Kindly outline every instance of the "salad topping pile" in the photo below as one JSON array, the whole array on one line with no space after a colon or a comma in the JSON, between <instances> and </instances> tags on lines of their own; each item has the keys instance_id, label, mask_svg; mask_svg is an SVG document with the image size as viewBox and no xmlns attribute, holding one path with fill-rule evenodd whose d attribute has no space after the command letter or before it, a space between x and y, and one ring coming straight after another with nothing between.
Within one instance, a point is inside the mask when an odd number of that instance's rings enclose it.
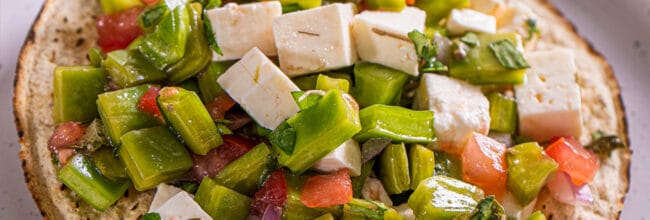
<instances>
[{"instance_id":1,"label":"salad topping pile","mask_svg":"<svg viewBox=\"0 0 650 220\"><path fill-rule=\"evenodd\" d=\"M594 199L589 186L599 169L599 155L605 158L612 149L624 146L617 137L595 132L592 143L586 146L578 141L582 134L581 97L574 75L577 70L573 53L569 50L525 51L524 46L534 45L540 31L532 11L521 3L498 0L374 0L353 1L289 0L271 1L166 0L100 0L105 13L96 20L100 47L89 50L90 66L58 66L54 71L54 118L58 125L47 144L59 169L58 179L90 206L100 211L108 209L131 187L139 191L157 190L145 219L497 219L514 218L545 219L542 213L531 214L539 192L546 186L556 201L574 205L591 205Z\"/></svg>"}]
</instances>

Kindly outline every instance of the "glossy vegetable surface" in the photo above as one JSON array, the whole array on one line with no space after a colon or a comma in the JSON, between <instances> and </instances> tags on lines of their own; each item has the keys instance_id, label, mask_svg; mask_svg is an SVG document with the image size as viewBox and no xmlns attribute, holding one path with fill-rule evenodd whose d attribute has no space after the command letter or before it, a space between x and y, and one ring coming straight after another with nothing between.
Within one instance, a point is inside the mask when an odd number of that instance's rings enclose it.
<instances>
[{"instance_id":1,"label":"glossy vegetable surface","mask_svg":"<svg viewBox=\"0 0 650 220\"><path fill-rule=\"evenodd\" d=\"M115 181L129 178L124 164L114 153L114 148L106 146L101 148L90 155L95 166L101 173L104 176L111 180Z\"/></svg>"},{"instance_id":2,"label":"glossy vegetable surface","mask_svg":"<svg viewBox=\"0 0 650 220\"><path fill-rule=\"evenodd\" d=\"M435 176L421 181L416 189L408 200L408 206L413 209L415 216L419 219L453 219L460 216L470 214L478 204L478 201L483 198L483 191L477 187L455 179L444 176Z\"/></svg>"},{"instance_id":3,"label":"glossy vegetable surface","mask_svg":"<svg viewBox=\"0 0 650 220\"><path fill-rule=\"evenodd\" d=\"M390 106L378 104L362 109L359 114L363 128L354 138L359 142L364 142L371 138L390 138L394 141L402 141L408 143L429 143L436 140L434 127L433 126L434 121L433 112L429 111L418 111L396 106Z\"/></svg>"},{"instance_id":4,"label":"glossy vegetable surface","mask_svg":"<svg viewBox=\"0 0 650 220\"><path fill-rule=\"evenodd\" d=\"M212 58L212 51L208 45L208 41L206 38L206 32L202 18L202 9L201 4L195 3L187 5L189 13L188 34L185 48L185 52L180 60L172 65L168 66L165 70L169 76L169 81L173 83L179 83L195 75L205 67L209 63Z\"/></svg>"},{"instance_id":5,"label":"glossy vegetable surface","mask_svg":"<svg viewBox=\"0 0 650 220\"><path fill-rule=\"evenodd\" d=\"M512 134L514 133L517 126L517 119L518 115L517 110L517 104L514 98L503 95L497 92L493 92L488 95L487 96L490 103L490 130L493 131L502 132Z\"/></svg>"},{"instance_id":6,"label":"glossy vegetable surface","mask_svg":"<svg viewBox=\"0 0 650 220\"><path fill-rule=\"evenodd\" d=\"M124 179L113 181L103 176L93 164L91 158L82 154L78 154L72 158L70 162L59 171L57 175L58 179L62 181L65 185L76 193L86 202L94 208L102 211L108 208L120 198L126 191L130 185L130 181L128 179Z\"/></svg>"},{"instance_id":7,"label":"glossy vegetable surface","mask_svg":"<svg viewBox=\"0 0 650 220\"><path fill-rule=\"evenodd\" d=\"M282 165L287 167L296 173L302 173L313 165L316 161L330 153L333 150L349 139L361 129L358 113L358 107L347 99L341 91L337 90L331 90L317 103L313 106L291 117L287 122L291 127L296 128L296 140L294 150L292 154L288 154L283 151L279 150L278 162Z\"/></svg>"},{"instance_id":8,"label":"glossy vegetable surface","mask_svg":"<svg viewBox=\"0 0 650 220\"><path fill-rule=\"evenodd\" d=\"M199 187L194 199L213 219L233 220L246 219L250 210L251 199L248 197L221 185L209 178L204 178Z\"/></svg>"},{"instance_id":9,"label":"glossy vegetable surface","mask_svg":"<svg viewBox=\"0 0 650 220\"><path fill-rule=\"evenodd\" d=\"M186 44L190 34L191 22L191 15L192 17L189 6L182 5L173 9L168 14L164 15L162 19L153 32L144 37L138 48L147 59L157 68L161 71L181 60L185 54L187 46Z\"/></svg>"},{"instance_id":10,"label":"glossy vegetable surface","mask_svg":"<svg viewBox=\"0 0 650 220\"><path fill-rule=\"evenodd\" d=\"M404 85L409 78L407 74L393 69L376 64L364 62L355 65L354 71L355 86L351 92L361 107L370 106L374 104L382 104L389 105L399 103Z\"/></svg>"},{"instance_id":11,"label":"glossy vegetable surface","mask_svg":"<svg viewBox=\"0 0 650 220\"><path fill-rule=\"evenodd\" d=\"M379 161L379 176L386 190L390 194L398 194L410 189L411 181L409 171L409 163L405 146L402 142L401 144L392 144L387 147L380 156Z\"/></svg>"},{"instance_id":12,"label":"glossy vegetable surface","mask_svg":"<svg viewBox=\"0 0 650 220\"><path fill-rule=\"evenodd\" d=\"M167 78L167 75L150 64L138 50L117 50L107 54L107 57L103 64L108 74L111 78L113 82L117 84L120 88L124 88L136 86L148 83L157 83L161 82Z\"/></svg>"},{"instance_id":13,"label":"glossy vegetable surface","mask_svg":"<svg viewBox=\"0 0 650 220\"><path fill-rule=\"evenodd\" d=\"M182 144L178 142L171 132L166 127L155 127L128 132L121 137L122 145L119 149L119 156L127 168L127 172L137 190L142 191L154 188L160 183L176 179L180 177L192 167L192 161L188 152Z\"/></svg>"},{"instance_id":14,"label":"glossy vegetable surface","mask_svg":"<svg viewBox=\"0 0 650 220\"><path fill-rule=\"evenodd\" d=\"M223 140L209 114L196 93L177 87L165 87L160 92L157 102L164 117L169 123L169 124L187 146L195 153L201 155L205 155L210 150L223 144Z\"/></svg>"},{"instance_id":15,"label":"glossy vegetable surface","mask_svg":"<svg viewBox=\"0 0 650 220\"><path fill-rule=\"evenodd\" d=\"M236 160L229 164L212 179L221 185L225 186L243 194L249 195L256 190L264 173L271 163L269 156L271 152L268 148L267 145L262 143L258 145Z\"/></svg>"},{"instance_id":16,"label":"glossy vegetable surface","mask_svg":"<svg viewBox=\"0 0 650 220\"><path fill-rule=\"evenodd\" d=\"M350 88L350 84L348 80L342 79L333 78L319 73L316 84L316 89L318 90L322 90L326 91L334 89L337 89L342 91L348 93Z\"/></svg>"},{"instance_id":17,"label":"glossy vegetable surface","mask_svg":"<svg viewBox=\"0 0 650 220\"><path fill-rule=\"evenodd\" d=\"M458 156L440 151L434 151L435 157L435 175L442 175L450 177L457 179L462 179L462 162Z\"/></svg>"},{"instance_id":18,"label":"glossy vegetable surface","mask_svg":"<svg viewBox=\"0 0 650 220\"><path fill-rule=\"evenodd\" d=\"M522 206L525 206L535 199L542 188L550 179L558 168L558 164L545 154L543 153L543 149L534 142L521 144L508 149L507 155L508 173L507 188L515 197Z\"/></svg>"},{"instance_id":19,"label":"glossy vegetable surface","mask_svg":"<svg viewBox=\"0 0 650 220\"><path fill-rule=\"evenodd\" d=\"M150 85L140 85L142 86L133 87L105 93L99 95L97 102L99 112L109 138L109 140L114 147L121 145L120 137L124 134L130 131L145 128L151 127L161 124L158 120L144 112L138 110L138 104L143 94L149 89Z\"/></svg>"},{"instance_id":20,"label":"glossy vegetable surface","mask_svg":"<svg viewBox=\"0 0 650 220\"><path fill-rule=\"evenodd\" d=\"M409 159L411 182L411 189L415 190L418 185L421 181L425 179L433 176L435 172L435 156L433 151L421 145L412 145L409 150Z\"/></svg>"},{"instance_id":21,"label":"glossy vegetable surface","mask_svg":"<svg viewBox=\"0 0 650 220\"><path fill-rule=\"evenodd\" d=\"M54 95L53 93L54 100L53 105L54 119L56 123L61 123L69 121L82 122L92 121L98 116L97 105L95 101L98 95L104 92L106 81L105 72L100 68L84 66L68 67L58 66L54 71Z\"/></svg>"}]
</instances>

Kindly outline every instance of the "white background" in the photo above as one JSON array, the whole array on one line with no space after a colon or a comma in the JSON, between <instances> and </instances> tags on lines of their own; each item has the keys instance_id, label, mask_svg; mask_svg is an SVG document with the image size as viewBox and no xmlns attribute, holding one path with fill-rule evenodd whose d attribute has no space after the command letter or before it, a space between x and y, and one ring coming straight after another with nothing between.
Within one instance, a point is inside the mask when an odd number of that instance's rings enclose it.
<instances>
[{"instance_id":1,"label":"white background","mask_svg":"<svg viewBox=\"0 0 650 220\"><path fill-rule=\"evenodd\" d=\"M604 54L612 66L622 86L624 102L626 107L632 146L634 152L632 162L632 186L626 198L622 219L639 219L650 218L647 209L650 203L650 154L649 134L650 112L650 0L552 0L569 19L578 27L578 32L592 42L597 50ZM43 0L0 0L0 150L0 219L41 219L40 215L24 183L22 173L17 155L20 148L14 126L12 103L14 71L18 54L31 24L39 10Z\"/></svg>"}]
</instances>

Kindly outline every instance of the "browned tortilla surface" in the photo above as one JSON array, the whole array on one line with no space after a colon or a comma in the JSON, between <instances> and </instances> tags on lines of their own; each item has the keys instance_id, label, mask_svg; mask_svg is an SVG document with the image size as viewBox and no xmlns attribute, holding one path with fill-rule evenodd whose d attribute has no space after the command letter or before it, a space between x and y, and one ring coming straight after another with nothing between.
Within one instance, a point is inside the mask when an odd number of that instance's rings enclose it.
<instances>
[{"instance_id":1,"label":"browned tortilla surface","mask_svg":"<svg viewBox=\"0 0 650 220\"><path fill-rule=\"evenodd\" d=\"M52 219L134 219L146 212L153 195L153 191L141 192L132 189L112 207L103 212L98 212L86 204L56 178L56 170L47 147L47 141L55 127L52 110L52 87L53 69L59 65L72 65L87 64L86 53L89 47L96 46L97 34L94 27L95 18L101 13L101 8L96 0L46 0L41 12L34 24L20 55L15 81L14 108L17 130L22 148L20 153L25 179L43 216ZM620 91L612 70L605 60L578 35L573 26L564 19L554 6L544 0L520 0L528 5L538 16L542 32L539 40L533 50L546 50L560 47L572 49L575 53L578 70L577 78L581 87L583 110L583 135L580 139L584 143L590 140L589 133L599 130L620 135L627 143L627 136L624 111L620 98ZM544 189L540 195L536 208L543 211L550 219L616 219L623 207L623 199L628 188L630 149L622 149L613 152L610 157L601 157L601 167L594 180L589 186L594 194L595 200L594 207L585 207L564 205L553 200L548 194L548 190Z\"/></svg>"}]
</instances>

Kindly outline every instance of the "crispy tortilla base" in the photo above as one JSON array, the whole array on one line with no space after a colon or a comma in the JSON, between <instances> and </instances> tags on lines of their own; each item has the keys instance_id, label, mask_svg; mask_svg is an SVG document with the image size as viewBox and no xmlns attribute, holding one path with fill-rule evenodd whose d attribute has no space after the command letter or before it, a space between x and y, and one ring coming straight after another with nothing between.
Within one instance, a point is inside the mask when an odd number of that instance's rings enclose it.
<instances>
[{"instance_id":1,"label":"crispy tortilla base","mask_svg":"<svg viewBox=\"0 0 650 220\"><path fill-rule=\"evenodd\" d=\"M98 212L83 202L60 182L56 177L56 168L51 161L51 155L47 148L47 141L55 127L52 110L52 79L53 69L59 65L77 65L87 63L86 52L91 47L96 46L97 34L94 27L94 21L101 11L98 1L64 1L46 0L44 5L25 42L20 55L15 79L14 104L15 121L22 148L20 154L25 180L43 216L52 219L136 219L147 211L153 192L138 192L132 188L113 206L103 212ZM539 25L543 30L534 50L546 50L559 47L572 49L576 54L576 60L579 71L577 77L581 87L583 110L583 135L580 139L583 143L590 140L589 134L597 130L618 134L628 143L625 116L620 96L620 90L611 68L600 54L578 35L574 27L564 19L555 7L545 0L519 0L526 3L539 17ZM602 157L599 171L590 187L594 194L595 202L593 207L578 207L565 205L553 200L545 188L541 193L536 206L536 210L542 210L551 219L617 219L623 207L623 199L628 189L629 177L629 164L631 152L629 148L614 151L610 157Z\"/></svg>"}]
</instances>

